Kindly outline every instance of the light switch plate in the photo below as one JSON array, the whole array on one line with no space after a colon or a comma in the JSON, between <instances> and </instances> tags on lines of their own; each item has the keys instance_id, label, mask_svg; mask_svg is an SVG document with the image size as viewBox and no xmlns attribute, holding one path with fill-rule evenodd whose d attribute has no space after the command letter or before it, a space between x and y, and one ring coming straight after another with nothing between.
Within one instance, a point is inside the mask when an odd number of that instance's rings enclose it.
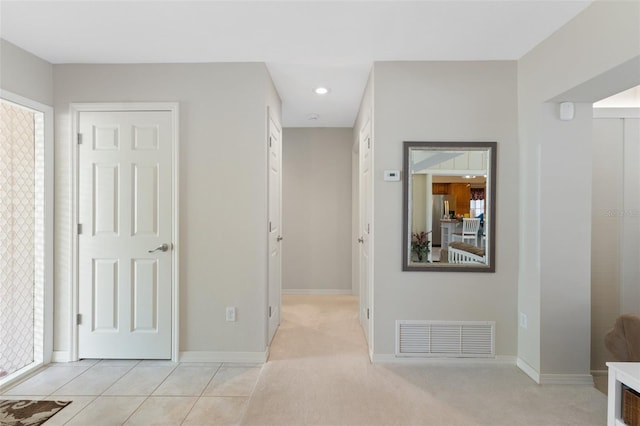
<instances>
[{"instance_id":1,"label":"light switch plate","mask_svg":"<svg viewBox=\"0 0 640 426\"><path fill-rule=\"evenodd\" d=\"M398 170L385 170L384 173L384 181L400 181L400 171Z\"/></svg>"},{"instance_id":2,"label":"light switch plate","mask_svg":"<svg viewBox=\"0 0 640 426\"><path fill-rule=\"evenodd\" d=\"M226 321L230 322L234 322L236 319L236 311L235 307L227 307L226 310Z\"/></svg>"},{"instance_id":3,"label":"light switch plate","mask_svg":"<svg viewBox=\"0 0 640 426\"><path fill-rule=\"evenodd\" d=\"M528 319L526 314L521 312L520 315L520 327L524 329L527 329L528 327Z\"/></svg>"}]
</instances>

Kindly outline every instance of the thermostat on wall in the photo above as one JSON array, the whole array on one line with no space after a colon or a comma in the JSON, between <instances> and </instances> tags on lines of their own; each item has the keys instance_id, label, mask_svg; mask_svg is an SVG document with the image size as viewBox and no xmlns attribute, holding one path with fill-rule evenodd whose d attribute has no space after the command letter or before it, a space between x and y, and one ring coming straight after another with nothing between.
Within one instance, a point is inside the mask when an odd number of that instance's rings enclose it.
<instances>
[{"instance_id":1,"label":"thermostat on wall","mask_svg":"<svg viewBox=\"0 0 640 426\"><path fill-rule=\"evenodd\" d=\"M398 170L385 170L384 173L384 181L400 181L400 171Z\"/></svg>"}]
</instances>

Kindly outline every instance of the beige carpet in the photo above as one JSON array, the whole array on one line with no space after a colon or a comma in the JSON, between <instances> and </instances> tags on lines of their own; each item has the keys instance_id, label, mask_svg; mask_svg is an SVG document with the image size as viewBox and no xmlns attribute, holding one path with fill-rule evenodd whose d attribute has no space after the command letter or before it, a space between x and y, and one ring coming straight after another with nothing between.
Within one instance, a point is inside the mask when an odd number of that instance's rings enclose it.
<instances>
[{"instance_id":1,"label":"beige carpet","mask_svg":"<svg viewBox=\"0 0 640 426\"><path fill-rule=\"evenodd\" d=\"M433 363L416 365L396 364L370 364L365 340L357 319L357 298L350 296L284 296L283 321L272 343L270 359L263 369L242 422L247 425L533 425L606 425L606 397L593 388L581 386L538 386L514 366L505 364Z\"/></svg>"}]
</instances>

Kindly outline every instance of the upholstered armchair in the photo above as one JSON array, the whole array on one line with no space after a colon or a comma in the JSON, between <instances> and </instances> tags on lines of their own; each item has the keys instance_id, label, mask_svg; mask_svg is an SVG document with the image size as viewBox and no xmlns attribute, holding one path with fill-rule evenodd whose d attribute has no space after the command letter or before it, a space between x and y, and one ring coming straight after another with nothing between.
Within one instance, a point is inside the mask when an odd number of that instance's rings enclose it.
<instances>
[{"instance_id":1,"label":"upholstered armchair","mask_svg":"<svg viewBox=\"0 0 640 426\"><path fill-rule=\"evenodd\" d=\"M617 362L640 362L640 315L628 314L624 314L617 318L615 323L613 329L608 332L605 337L605 345Z\"/></svg>"}]
</instances>

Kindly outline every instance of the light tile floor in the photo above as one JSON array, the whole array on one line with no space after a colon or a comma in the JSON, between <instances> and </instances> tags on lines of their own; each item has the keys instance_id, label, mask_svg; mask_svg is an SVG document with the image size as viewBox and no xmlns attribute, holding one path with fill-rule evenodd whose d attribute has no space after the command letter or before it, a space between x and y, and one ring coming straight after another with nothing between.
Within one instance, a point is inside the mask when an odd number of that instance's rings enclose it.
<instances>
[{"instance_id":1,"label":"light tile floor","mask_svg":"<svg viewBox=\"0 0 640 426\"><path fill-rule=\"evenodd\" d=\"M113 360L83 360L75 363L53 363L37 374L0 394L0 399L42 399L69 400L74 401L46 422L45 426L70 425L210 425L239 425L262 368L262 364L212 363L175 363L164 361Z\"/></svg>"}]
</instances>

